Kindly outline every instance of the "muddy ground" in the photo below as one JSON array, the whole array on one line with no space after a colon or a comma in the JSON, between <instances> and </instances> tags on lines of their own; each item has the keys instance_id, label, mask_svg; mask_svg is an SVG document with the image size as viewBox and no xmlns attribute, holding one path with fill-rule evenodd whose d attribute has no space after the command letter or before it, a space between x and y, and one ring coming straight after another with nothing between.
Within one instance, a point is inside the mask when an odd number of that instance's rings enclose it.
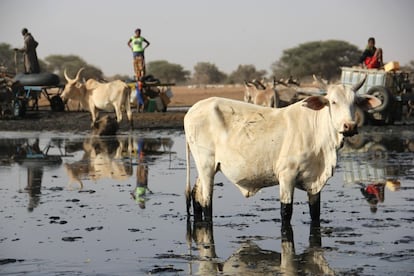
<instances>
[{"instance_id":1,"label":"muddy ground","mask_svg":"<svg viewBox=\"0 0 414 276\"><path fill-rule=\"evenodd\" d=\"M243 86L210 87L206 88L201 87L195 88L179 86L172 88L173 96L170 103L167 108L167 112L150 112L138 113L134 104L133 107L133 129L147 130L152 129L183 129L183 119L188 108L198 101L204 99L215 96L238 100L243 100L244 89ZM91 129L91 117L89 112L79 112L69 105L69 111L61 112L55 112L51 111L50 104L46 97L42 93L39 103L39 111L32 110L31 103L24 118L8 119L0 119L0 131L37 131L84 132ZM406 125L406 128L411 128L414 122L414 117L395 123L398 125ZM124 118L120 125L120 131L125 131L129 130L129 125L126 118L126 114L124 112ZM115 117L115 113L109 113L101 112L100 117L106 114Z\"/></svg>"},{"instance_id":2,"label":"muddy ground","mask_svg":"<svg viewBox=\"0 0 414 276\"><path fill-rule=\"evenodd\" d=\"M208 88L199 88L173 87L172 91L174 95L171 99L171 103L167 106L167 112L138 113L134 106L133 113L134 129L161 129L170 128L183 129L183 119L187 108L199 100L214 96L217 96L241 100L243 99L243 87ZM50 105L46 97L42 95L39 102L39 111L34 111L29 107L25 117L16 119L0 119L0 131L20 131L24 130L29 131L86 131L90 129L91 120L89 112L78 112L74 111L54 112L50 111ZM120 130L128 130L128 124L124 112L125 117L120 126ZM108 113L113 116L115 113ZM101 112L101 115L106 114Z\"/></svg>"}]
</instances>

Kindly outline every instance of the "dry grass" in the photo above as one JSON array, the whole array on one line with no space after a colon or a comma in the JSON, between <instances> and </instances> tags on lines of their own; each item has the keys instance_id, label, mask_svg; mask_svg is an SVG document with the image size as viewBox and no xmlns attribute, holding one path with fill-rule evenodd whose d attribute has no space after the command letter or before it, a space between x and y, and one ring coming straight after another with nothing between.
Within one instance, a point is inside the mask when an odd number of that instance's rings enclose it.
<instances>
[{"instance_id":1,"label":"dry grass","mask_svg":"<svg viewBox=\"0 0 414 276\"><path fill-rule=\"evenodd\" d=\"M171 107L191 106L198 101L207 98L215 96L233 99L239 100L243 100L244 86L236 87L231 87L209 88L189 88L185 86L173 86L172 88L173 96L169 105ZM42 95L39 101L39 106L50 106L49 101ZM54 95L58 91L55 89L50 89L48 92ZM75 110L74 106L71 110Z\"/></svg>"},{"instance_id":2,"label":"dry grass","mask_svg":"<svg viewBox=\"0 0 414 276\"><path fill-rule=\"evenodd\" d=\"M243 100L244 89L242 86L238 87L231 87L209 88L190 88L181 86L172 87L173 95L174 95L169 106L190 106L200 100L215 96L239 100Z\"/></svg>"}]
</instances>

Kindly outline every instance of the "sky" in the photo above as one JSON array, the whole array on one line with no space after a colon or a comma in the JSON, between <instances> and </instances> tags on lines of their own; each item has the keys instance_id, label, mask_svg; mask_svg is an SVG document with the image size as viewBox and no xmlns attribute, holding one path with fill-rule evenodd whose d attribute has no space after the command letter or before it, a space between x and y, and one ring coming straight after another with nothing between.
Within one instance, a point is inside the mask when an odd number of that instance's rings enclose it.
<instances>
[{"instance_id":1,"label":"sky","mask_svg":"<svg viewBox=\"0 0 414 276\"><path fill-rule=\"evenodd\" d=\"M314 41L343 40L356 46L362 50L366 45L367 39L372 36L376 38L376 46L382 48L384 53L384 61L398 61L402 66L414 60L414 1L410 0L301 0L256 0L204 0L120 0L116 1L88 0L0 0L0 43L10 44L13 48L23 46L22 28L27 27L39 43L37 50L38 56L43 59L50 55L76 55L102 70L105 76L112 76L116 74L133 76L132 55L127 43L136 28L141 28L142 34L151 44L145 53L147 62L159 60L163 60L183 66L185 70L193 71L194 66L199 62L209 62L216 65L218 69L228 74L237 69L238 65L252 64L259 70L270 72L271 65L281 57L284 50L296 47L303 43Z\"/></svg>"}]
</instances>

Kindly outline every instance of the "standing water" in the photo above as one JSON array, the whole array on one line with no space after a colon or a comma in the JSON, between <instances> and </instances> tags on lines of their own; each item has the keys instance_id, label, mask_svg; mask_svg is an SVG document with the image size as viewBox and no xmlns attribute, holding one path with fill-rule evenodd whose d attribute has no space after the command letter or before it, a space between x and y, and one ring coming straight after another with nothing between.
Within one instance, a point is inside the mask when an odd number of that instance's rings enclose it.
<instances>
[{"instance_id":1,"label":"standing water","mask_svg":"<svg viewBox=\"0 0 414 276\"><path fill-rule=\"evenodd\" d=\"M124 133L114 137L92 137L87 134L2 132L0 139L0 275L20 274L33 275L120 275L169 273L174 275L209 274L242 275L248 273L327 275L408 275L414 272L413 260L414 228L414 132L389 129L377 130L368 128L365 132L348 140L340 152L335 173L322 192L321 228L311 227L305 193L296 189L292 228L281 231L278 187L264 188L256 196L247 199L220 173L216 174L213 204L213 223L193 223L187 220L184 194L186 173L184 132L180 131L157 131ZM192 183L198 173L191 162Z\"/></svg>"}]
</instances>

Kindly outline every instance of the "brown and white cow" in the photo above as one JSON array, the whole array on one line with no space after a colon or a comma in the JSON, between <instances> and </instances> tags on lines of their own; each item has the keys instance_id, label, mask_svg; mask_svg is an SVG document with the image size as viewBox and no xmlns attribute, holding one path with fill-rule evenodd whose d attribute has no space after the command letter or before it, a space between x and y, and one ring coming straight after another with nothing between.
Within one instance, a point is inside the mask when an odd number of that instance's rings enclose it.
<instances>
[{"instance_id":1,"label":"brown and white cow","mask_svg":"<svg viewBox=\"0 0 414 276\"><path fill-rule=\"evenodd\" d=\"M192 197L195 219L211 220L213 187L215 174L220 171L233 183L238 187L244 196L248 197L253 195L262 188L276 185L280 186L281 215L283 224L290 224L292 214L293 196L295 187L308 192L311 219L318 222L320 215L320 191L332 175L337 161L337 151L343 143L344 136L350 136L356 133L356 124L353 117L356 105L366 109L378 106L381 102L373 96L358 96L355 92L362 86L364 79L352 88L341 85L328 86L326 96L312 96L284 108L277 109L267 108L238 101L215 97L200 101L191 107L184 119L184 125L187 147L187 184L186 188L187 210L189 215ZM190 151L192 154L199 174L192 192L190 182Z\"/></svg>"},{"instance_id":2,"label":"brown and white cow","mask_svg":"<svg viewBox=\"0 0 414 276\"><path fill-rule=\"evenodd\" d=\"M267 107L274 107L274 108L278 106L278 98L275 90L269 87L266 87L264 84L257 80L251 81L245 81L245 85L244 100L245 102Z\"/></svg>"},{"instance_id":3,"label":"brown and white cow","mask_svg":"<svg viewBox=\"0 0 414 276\"><path fill-rule=\"evenodd\" d=\"M69 99L78 100L82 108L86 109L91 112L92 122L92 127L97 120L99 114L98 110L111 111L115 111L118 123L122 122L122 108L125 108L131 129L133 125L132 114L130 103L130 89L127 84L122 81L118 80L105 83L101 83L93 79L89 79L86 83L80 83L79 78L83 68L81 68L74 79L70 79L67 75L66 70L64 71L64 75L67 81L64 90L60 96L64 102Z\"/></svg>"}]
</instances>

